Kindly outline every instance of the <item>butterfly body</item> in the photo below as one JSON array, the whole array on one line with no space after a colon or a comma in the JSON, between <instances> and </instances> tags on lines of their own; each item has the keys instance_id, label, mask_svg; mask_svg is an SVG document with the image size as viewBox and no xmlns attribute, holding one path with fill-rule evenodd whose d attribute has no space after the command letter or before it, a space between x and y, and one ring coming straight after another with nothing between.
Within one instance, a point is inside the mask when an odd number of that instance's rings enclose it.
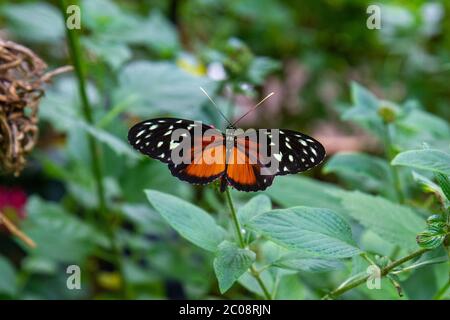
<instances>
[{"instance_id":1,"label":"butterfly body","mask_svg":"<svg viewBox=\"0 0 450 320\"><path fill-rule=\"evenodd\" d=\"M264 190L273 183L275 176L295 173L305 171L321 163L325 156L325 149L318 141L302 133L290 130L269 129L250 130L244 131L233 126L228 126L225 134L211 126L194 121L175 118L158 118L140 122L131 128L128 135L129 142L134 148L142 153L167 164L169 169L173 175L181 180L196 184L206 184L219 179L222 192L229 185L241 191L255 191Z\"/></svg>"}]
</instances>

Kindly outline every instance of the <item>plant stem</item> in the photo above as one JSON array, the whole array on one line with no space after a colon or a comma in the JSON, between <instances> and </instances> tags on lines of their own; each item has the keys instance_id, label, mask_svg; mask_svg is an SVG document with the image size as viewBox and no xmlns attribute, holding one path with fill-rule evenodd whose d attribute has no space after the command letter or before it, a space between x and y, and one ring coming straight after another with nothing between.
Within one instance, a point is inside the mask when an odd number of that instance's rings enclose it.
<instances>
[{"instance_id":1,"label":"plant stem","mask_svg":"<svg viewBox=\"0 0 450 320\"><path fill-rule=\"evenodd\" d=\"M226 195L228 204L230 208L232 218L239 243L239 244L241 248L245 248L245 244L244 239L242 234L242 230L236 212L231 196L231 194L228 187L226 189Z\"/></svg>"},{"instance_id":2,"label":"plant stem","mask_svg":"<svg viewBox=\"0 0 450 320\"><path fill-rule=\"evenodd\" d=\"M387 275L390 271L404 263L415 258L420 256L430 249L420 249L404 257L394 261L385 267L381 269L380 273L382 277ZM352 289L364 283L369 279L370 275L366 275L366 276L355 281L349 283L334 290L325 296L324 299L329 298L335 298Z\"/></svg>"},{"instance_id":3,"label":"plant stem","mask_svg":"<svg viewBox=\"0 0 450 320\"><path fill-rule=\"evenodd\" d=\"M114 230L111 223L108 222L109 219L106 204L106 198L103 183L103 175L101 165L101 161L98 146L96 140L91 135L87 135L91 159L91 169L95 180L99 211L114 254L114 258L116 266L122 278L122 293L124 298L128 297L126 280L123 265L121 259L121 251L118 245ZM83 58L80 47L77 31L66 27L66 31L69 53L74 65L75 73L77 78L79 94L81 101L83 115L87 123L94 125L94 120L90 103L87 95L85 77L83 67ZM65 22L67 18L65 0L59 1L61 11Z\"/></svg>"},{"instance_id":4,"label":"plant stem","mask_svg":"<svg viewBox=\"0 0 450 320\"><path fill-rule=\"evenodd\" d=\"M389 124L385 124L384 127L384 140L386 157L389 162L388 166L389 166L393 180L394 189L395 189L399 203L404 203L404 198L402 190L401 183L399 178L398 169L390 163L394 157L392 141L390 126Z\"/></svg>"},{"instance_id":5,"label":"plant stem","mask_svg":"<svg viewBox=\"0 0 450 320\"><path fill-rule=\"evenodd\" d=\"M234 227L237 234L238 241L241 248L245 248L245 244L244 239L239 221L237 215L230 192L228 187L225 188L226 196L227 200L230 210L233 222ZM267 300L271 300L272 298L266 286L262 280L259 273L253 265L250 268L251 273L263 291L264 295Z\"/></svg>"},{"instance_id":6,"label":"plant stem","mask_svg":"<svg viewBox=\"0 0 450 320\"><path fill-rule=\"evenodd\" d=\"M433 298L435 300L440 300L444 298L446 293L450 287L450 278L447 282L438 292Z\"/></svg>"}]
</instances>

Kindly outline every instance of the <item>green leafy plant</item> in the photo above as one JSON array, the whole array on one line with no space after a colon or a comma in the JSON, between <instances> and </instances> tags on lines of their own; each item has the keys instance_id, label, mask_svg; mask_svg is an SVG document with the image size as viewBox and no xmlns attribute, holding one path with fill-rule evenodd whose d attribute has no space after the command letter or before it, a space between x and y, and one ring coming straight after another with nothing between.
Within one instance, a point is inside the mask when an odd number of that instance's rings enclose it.
<instances>
[{"instance_id":1,"label":"green leafy plant","mask_svg":"<svg viewBox=\"0 0 450 320\"><path fill-rule=\"evenodd\" d=\"M324 5L314 1L136 1L90 0L70 1L80 6L82 14L82 30L67 30L64 23L68 1L28 1L0 4L0 26L4 35L31 48L48 63L50 69L72 63L74 73L55 76L42 97L39 115L40 140L21 178L1 177L1 186L17 185L27 191L24 204L10 203L0 196L0 216L8 217L38 245L33 249L11 234L0 222L0 299L344 299L449 299L450 289L449 247L450 243L450 127L448 121L448 57L444 53L449 44L450 24L444 13L450 10L449 3L394 2L382 8L387 17L400 12L405 19L388 19L380 32L362 28L358 11L365 14L369 1ZM203 120L221 128L222 121L198 86L208 90L222 112L231 117L244 113L257 97L275 91L274 100L241 125L261 128L284 127L310 132L326 145L329 155L321 167L302 175L278 176L271 187L254 195L228 189L221 194L215 186L192 186L173 177L164 165L137 154L126 142L127 129L142 118L169 116ZM75 264L82 270L82 290L66 290L67 266ZM368 285L375 275L380 275L380 289L371 289ZM436 19L426 19L431 4Z\"/></svg>"}]
</instances>

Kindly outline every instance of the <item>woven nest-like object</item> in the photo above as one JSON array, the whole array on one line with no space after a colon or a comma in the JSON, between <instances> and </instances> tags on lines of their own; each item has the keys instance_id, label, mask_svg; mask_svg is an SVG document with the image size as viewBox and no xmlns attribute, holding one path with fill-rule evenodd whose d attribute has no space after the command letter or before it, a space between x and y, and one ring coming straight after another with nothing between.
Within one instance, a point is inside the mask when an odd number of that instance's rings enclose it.
<instances>
[{"instance_id":1,"label":"woven nest-like object","mask_svg":"<svg viewBox=\"0 0 450 320\"><path fill-rule=\"evenodd\" d=\"M24 167L26 162L26 157L34 147L36 143L38 134L38 120L37 116L38 112L39 101L44 92L42 88L44 83L49 80L49 74L45 75L44 72L47 66L40 58L29 49L16 43L0 39L0 163L1 171L18 175Z\"/></svg>"}]
</instances>

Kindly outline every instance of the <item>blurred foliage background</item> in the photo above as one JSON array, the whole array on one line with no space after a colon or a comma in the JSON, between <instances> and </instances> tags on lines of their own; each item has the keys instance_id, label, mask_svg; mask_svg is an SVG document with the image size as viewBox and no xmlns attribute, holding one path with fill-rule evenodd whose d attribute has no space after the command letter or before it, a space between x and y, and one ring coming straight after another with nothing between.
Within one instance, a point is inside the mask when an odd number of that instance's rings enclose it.
<instances>
[{"instance_id":1,"label":"blurred foliage background","mask_svg":"<svg viewBox=\"0 0 450 320\"><path fill-rule=\"evenodd\" d=\"M414 170L389 164L399 152L429 148L448 155L450 136L448 121L450 117L450 1L380 1L382 29L370 30L366 27L368 0L305 1L271 0L137 0L133 1L85 0L78 2L81 9L80 54L85 72L88 99L93 111L93 124L85 120L75 72L58 75L47 85L39 107L39 140L20 175L3 174L0 178L0 210L38 244L33 250L0 226L0 297L26 299L101 299L118 298L141 299L250 298L261 297L260 289L246 274L225 294L220 293L213 267L214 254L191 244L176 233L147 200L144 189L153 189L176 196L208 211L224 229L229 229L230 218L223 195L211 187L191 186L174 178L162 163L139 156L126 142L127 129L139 120L165 115L201 120L223 129L224 123L198 87L203 86L230 118L242 114L272 90L276 94L240 124L245 127L294 129L312 135L325 145L329 155L324 164L302 176L277 177L273 186L254 201L270 202L268 208L286 208L300 205L332 209L349 220L357 245L373 257L398 258L417 247L415 235L425 227L425 218L442 210L433 193L444 193L433 180L433 172L419 165ZM30 48L48 64L48 70L71 64L63 18L58 1L8 1L0 3L0 38L17 42ZM411 269L399 274L399 279L382 280L382 290L369 290L363 285L341 296L350 299L415 299L448 298L448 264L442 240ZM367 261L358 257L328 264L316 274L296 263L262 273L263 279L279 299L319 299L346 279L367 267ZM97 143L106 201L106 214L100 214L88 137L93 137ZM68 290L66 268L74 264L80 266L82 273L82 290ZM258 262L278 250L270 241L254 244ZM233 193L239 209L255 194ZM422 221L411 227L401 210L406 210ZM398 296L395 283L401 283L403 297Z\"/></svg>"}]
</instances>

